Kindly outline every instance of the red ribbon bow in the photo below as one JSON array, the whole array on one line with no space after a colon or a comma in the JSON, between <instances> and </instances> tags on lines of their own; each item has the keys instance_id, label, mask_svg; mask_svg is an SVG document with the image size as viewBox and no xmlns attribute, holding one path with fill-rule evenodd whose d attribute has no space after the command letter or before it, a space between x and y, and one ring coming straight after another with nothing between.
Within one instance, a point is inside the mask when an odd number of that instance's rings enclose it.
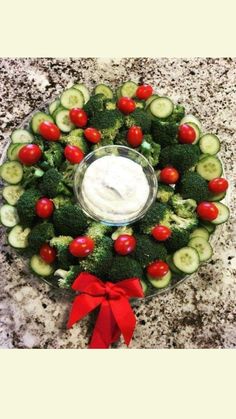
<instances>
[{"instance_id":1,"label":"red ribbon bow","mask_svg":"<svg viewBox=\"0 0 236 419\"><path fill-rule=\"evenodd\" d=\"M72 290L81 292L76 297L73 303L67 326L69 329L74 324L80 320L97 307L101 306L96 322L89 348L108 348L110 344L118 340L122 333L126 344L129 345L131 339L136 325L136 319L128 300L135 297L144 297L142 287L138 278L132 278L121 281L115 284L108 282L103 282L95 276L84 272L77 277L72 285Z\"/></svg>"}]
</instances>

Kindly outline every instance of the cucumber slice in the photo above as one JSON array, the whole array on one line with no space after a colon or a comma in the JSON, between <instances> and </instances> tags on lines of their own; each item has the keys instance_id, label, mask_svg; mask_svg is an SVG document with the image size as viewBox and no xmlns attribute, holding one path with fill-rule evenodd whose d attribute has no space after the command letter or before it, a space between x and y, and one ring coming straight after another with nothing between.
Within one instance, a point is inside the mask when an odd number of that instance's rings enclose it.
<instances>
[{"instance_id":1,"label":"cucumber slice","mask_svg":"<svg viewBox=\"0 0 236 419\"><path fill-rule=\"evenodd\" d=\"M31 133L28 131L24 129L17 129L13 131L11 135L11 139L12 143L22 143L26 144L27 143L31 143L33 140L34 139Z\"/></svg>"},{"instance_id":2,"label":"cucumber slice","mask_svg":"<svg viewBox=\"0 0 236 419\"><path fill-rule=\"evenodd\" d=\"M185 115L180 122L180 125L185 124L193 123L199 127L200 131L202 130L201 122L193 115L191 114L187 114L189 115Z\"/></svg>"},{"instance_id":3,"label":"cucumber slice","mask_svg":"<svg viewBox=\"0 0 236 419\"><path fill-rule=\"evenodd\" d=\"M198 251L200 262L204 262L208 260L212 257L213 251L212 247L209 242L202 237L194 237L189 241L188 246L189 246L193 248Z\"/></svg>"},{"instance_id":4,"label":"cucumber slice","mask_svg":"<svg viewBox=\"0 0 236 419\"><path fill-rule=\"evenodd\" d=\"M230 212L228 207L224 204L219 202L216 202L214 203L217 208L219 212L217 218L211 222L214 223L212 224L218 225L223 223L227 221L230 215Z\"/></svg>"},{"instance_id":5,"label":"cucumber slice","mask_svg":"<svg viewBox=\"0 0 236 419\"><path fill-rule=\"evenodd\" d=\"M215 231L216 227L215 225L208 221L205 221L201 220L200 225L206 229L207 229L207 231L211 234Z\"/></svg>"},{"instance_id":6,"label":"cucumber slice","mask_svg":"<svg viewBox=\"0 0 236 419\"><path fill-rule=\"evenodd\" d=\"M191 144L195 144L198 143L199 140L201 135L201 132L198 125L192 122L188 122L188 124L186 125L188 125L194 129L196 137L193 143Z\"/></svg>"},{"instance_id":7,"label":"cucumber slice","mask_svg":"<svg viewBox=\"0 0 236 419\"><path fill-rule=\"evenodd\" d=\"M1 166L0 171L0 175L4 181L5 181L10 184L17 184L22 180L23 174L23 169L22 165L18 162L14 161L10 161L10 162L7 161Z\"/></svg>"},{"instance_id":8,"label":"cucumber slice","mask_svg":"<svg viewBox=\"0 0 236 419\"><path fill-rule=\"evenodd\" d=\"M147 277L149 281L153 287L159 289L167 287L169 284L171 280L172 275L170 269L164 276L159 279L154 279L154 278L147 275Z\"/></svg>"},{"instance_id":9,"label":"cucumber slice","mask_svg":"<svg viewBox=\"0 0 236 419\"><path fill-rule=\"evenodd\" d=\"M76 84L72 86L74 88L80 91L82 94L84 98L84 104L87 103L90 98L90 96L88 88L83 84Z\"/></svg>"},{"instance_id":10,"label":"cucumber slice","mask_svg":"<svg viewBox=\"0 0 236 419\"><path fill-rule=\"evenodd\" d=\"M65 108L67 109L71 109L75 107L80 108L82 108L84 104L84 97L81 91L77 89L73 88L72 88L65 90L62 94L60 99L61 101L61 105Z\"/></svg>"},{"instance_id":11,"label":"cucumber slice","mask_svg":"<svg viewBox=\"0 0 236 419\"><path fill-rule=\"evenodd\" d=\"M153 100L158 98L160 97L156 94L154 94L150 96L146 101L145 108L147 108Z\"/></svg>"},{"instance_id":12,"label":"cucumber slice","mask_svg":"<svg viewBox=\"0 0 236 419\"><path fill-rule=\"evenodd\" d=\"M136 93L138 86L135 82L129 81L123 84L120 89L121 96L126 97L132 98L133 97L137 94Z\"/></svg>"},{"instance_id":13,"label":"cucumber slice","mask_svg":"<svg viewBox=\"0 0 236 419\"><path fill-rule=\"evenodd\" d=\"M97 85L94 91L95 94L102 94L108 99L112 99L113 97L113 93L111 89L107 86L104 84L101 84Z\"/></svg>"},{"instance_id":14,"label":"cucumber slice","mask_svg":"<svg viewBox=\"0 0 236 419\"><path fill-rule=\"evenodd\" d=\"M174 109L174 105L172 101L169 98L165 97L160 97L155 99L154 99L151 103L149 107L151 114L156 117L159 118L163 119L166 118L171 115Z\"/></svg>"},{"instance_id":15,"label":"cucumber slice","mask_svg":"<svg viewBox=\"0 0 236 419\"><path fill-rule=\"evenodd\" d=\"M57 125L61 131L66 132L66 133L71 131L74 127L75 128L74 124L71 121L69 115L69 110L65 109L64 110L60 110L60 111L56 113L55 120Z\"/></svg>"},{"instance_id":16,"label":"cucumber slice","mask_svg":"<svg viewBox=\"0 0 236 419\"><path fill-rule=\"evenodd\" d=\"M18 249L22 249L27 247L28 245L28 236L31 230L29 229L31 228L24 228L24 227L20 225L16 225L16 226L12 228L8 236L8 241L11 246Z\"/></svg>"},{"instance_id":17,"label":"cucumber slice","mask_svg":"<svg viewBox=\"0 0 236 419\"><path fill-rule=\"evenodd\" d=\"M198 269L200 262L199 256L197 251L194 248L187 246L180 249L173 254L173 261L176 267L183 272L189 274L194 272Z\"/></svg>"},{"instance_id":18,"label":"cucumber slice","mask_svg":"<svg viewBox=\"0 0 236 419\"><path fill-rule=\"evenodd\" d=\"M210 234L207 229L203 227L199 227L194 230L193 231L190 235L190 238L197 237L201 237L205 239L207 241L209 240Z\"/></svg>"},{"instance_id":19,"label":"cucumber slice","mask_svg":"<svg viewBox=\"0 0 236 419\"><path fill-rule=\"evenodd\" d=\"M0 209L0 218L2 225L4 225L6 227L14 227L19 221L17 210L14 206L8 204L4 204Z\"/></svg>"},{"instance_id":20,"label":"cucumber slice","mask_svg":"<svg viewBox=\"0 0 236 419\"><path fill-rule=\"evenodd\" d=\"M117 88L116 93L117 98L118 100L121 96L122 98L121 90L121 86Z\"/></svg>"},{"instance_id":21,"label":"cucumber slice","mask_svg":"<svg viewBox=\"0 0 236 419\"><path fill-rule=\"evenodd\" d=\"M146 282L142 280L140 280L144 295L145 294L146 294L148 287Z\"/></svg>"},{"instance_id":22,"label":"cucumber slice","mask_svg":"<svg viewBox=\"0 0 236 419\"><path fill-rule=\"evenodd\" d=\"M3 188L2 193L3 197L9 205L16 205L16 204L20 197L24 192L24 189L19 185L8 185Z\"/></svg>"},{"instance_id":23,"label":"cucumber slice","mask_svg":"<svg viewBox=\"0 0 236 419\"><path fill-rule=\"evenodd\" d=\"M222 192L217 194L210 193L208 199L208 201L215 202L220 201L224 199L226 195L226 192Z\"/></svg>"},{"instance_id":24,"label":"cucumber slice","mask_svg":"<svg viewBox=\"0 0 236 419\"><path fill-rule=\"evenodd\" d=\"M52 116L55 111L60 105L60 99L57 99L55 100L50 104L48 109L49 109L50 116L51 114Z\"/></svg>"},{"instance_id":25,"label":"cucumber slice","mask_svg":"<svg viewBox=\"0 0 236 419\"><path fill-rule=\"evenodd\" d=\"M50 276L53 272L54 271L53 267L49 264L48 264L38 255L33 255L30 260L30 266L34 273L40 276L46 277L44 276Z\"/></svg>"},{"instance_id":26,"label":"cucumber slice","mask_svg":"<svg viewBox=\"0 0 236 419\"><path fill-rule=\"evenodd\" d=\"M199 145L199 147L202 153L206 154L213 155L217 154L220 150L221 146L219 139L215 134L207 133L200 138Z\"/></svg>"},{"instance_id":27,"label":"cucumber slice","mask_svg":"<svg viewBox=\"0 0 236 419\"><path fill-rule=\"evenodd\" d=\"M182 270L181 272L175 265L173 261L173 259L172 255L167 255L166 260L166 262L169 266L170 270L174 273L178 274L182 274Z\"/></svg>"},{"instance_id":28,"label":"cucumber slice","mask_svg":"<svg viewBox=\"0 0 236 419\"><path fill-rule=\"evenodd\" d=\"M43 112L38 112L34 114L31 121L31 127L34 133L38 133L38 129L40 124L45 121L54 122L52 117L49 115Z\"/></svg>"},{"instance_id":29,"label":"cucumber slice","mask_svg":"<svg viewBox=\"0 0 236 419\"><path fill-rule=\"evenodd\" d=\"M221 176L223 171L222 165L220 161L217 157L213 156L207 156L199 161L196 167L196 172L200 175L205 179L209 181L213 179Z\"/></svg>"},{"instance_id":30,"label":"cucumber slice","mask_svg":"<svg viewBox=\"0 0 236 419\"><path fill-rule=\"evenodd\" d=\"M25 146L25 144L18 144L20 143L13 144L12 142L8 148L7 152L7 156L10 161L13 161L18 160L18 154L21 148Z\"/></svg>"}]
</instances>

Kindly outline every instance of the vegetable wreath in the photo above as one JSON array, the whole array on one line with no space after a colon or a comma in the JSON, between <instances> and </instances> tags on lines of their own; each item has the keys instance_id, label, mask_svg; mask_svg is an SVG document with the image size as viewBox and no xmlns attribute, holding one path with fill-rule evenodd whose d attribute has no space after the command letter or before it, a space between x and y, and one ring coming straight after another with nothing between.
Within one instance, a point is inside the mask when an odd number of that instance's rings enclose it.
<instances>
[{"instance_id":1,"label":"vegetable wreath","mask_svg":"<svg viewBox=\"0 0 236 419\"><path fill-rule=\"evenodd\" d=\"M203 133L200 122L192 115L185 115L184 106L174 104L169 98L154 94L151 85L140 85L128 80L114 92L107 85L99 84L91 94L83 84L77 84L63 92L60 97L49 105L48 113L36 111L28 128L13 131L7 153L8 160L1 166L1 176L5 183L2 193L5 202L0 211L1 222L8 228L8 243L30 259L30 267L37 275L45 277L62 288L69 288L78 274L85 271L112 282L131 277L140 277L145 294L151 293L153 289L167 287L171 282L197 270L201 263L211 259L212 247L208 241L216 226L229 218L229 210L221 201L225 196L228 183L222 176L222 164L216 155L220 149L220 142L215 134ZM94 221L86 216L76 202L73 191L73 180L75 168L87 153L97 148L112 144L118 144L134 148L146 157L156 171L159 183L156 200L140 221L126 227L115 228Z\"/></svg>"}]
</instances>

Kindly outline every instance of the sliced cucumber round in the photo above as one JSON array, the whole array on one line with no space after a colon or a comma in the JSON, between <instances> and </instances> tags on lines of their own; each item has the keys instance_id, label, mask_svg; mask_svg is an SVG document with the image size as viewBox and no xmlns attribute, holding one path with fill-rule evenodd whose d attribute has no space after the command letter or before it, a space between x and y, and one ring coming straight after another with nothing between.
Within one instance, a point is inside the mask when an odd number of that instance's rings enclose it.
<instances>
[{"instance_id":1,"label":"sliced cucumber round","mask_svg":"<svg viewBox=\"0 0 236 419\"><path fill-rule=\"evenodd\" d=\"M148 287L147 283L145 281L141 280L140 280L144 295L145 294L146 294Z\"/></svg>"},{"instance_id":2,"label":"sliced cucumber round","mask_svg":"<svg viewBox=\"0 0 236 419\"><path fill-rule=\"evenodd\" d=\"M0 218L2 225L4 225L6 227L13 227L19 223L19 219L18 215L17 210L14 206L8 204L4 204L0 209Z\"/></svg>"},{"instance_id":3,"label":"sliced cucumber round","mask_svg":"<svg viewBox=\"0 0 236 419\"><path fill-rule=\"evenodd\" d=\"M117 98L118 100L121 96L122 98L121 90L121 86L117 88L116 93Z\"/></svg>"},{"instance_id":4,"label":"sliced cucumber round","mask_svg":"<svg viewBox=\"0 0 236 419\"><path fill-rule=\"evenodd\" d=\"M65 108L67 109L71 109L75 107L80 108L82 108L84 104L84 97L81 91L77 89L73 88L72 88L65 90L62 94L60 99L61 101L61 105Z\"/></svg>"},{"instance_id":5,"label":"sliced cucumber round","mask_svg":"<svg viewBox=\"0 0 236 419\"><path fill-rule=\"evenodd\" d=\"M207 133L200 138L199 143L199 147L202 153L206 154L213 155L217 154L220 150L221 146L219 139L215 134Z\"/></svg>"},{"instance_id":6,"label":"sliced cucumber round","mask_svg":"<svg viewBox=\"0 0 236 419\"><path fill-rule=\"evenodd\" d=\"M228 207L224 204L220 202L214 202L214 203L218 210L218 215L216 219L212 221L213 224L218 225L223 223L227 221L230 215L230 212Z\"/></svg>"},{"instance_id":7,"label":"sliced cucumber round","mask_svg":"<svg viewBox=\"0 0 236 419\"><path fill-rule=\"evenodd\" d=\"M198 143L199 139L200 139L201 133L200 129L198 125L192 122L188 122L188 124L186 125L188 125L193 128L193 129L195 133L196 137L193 143L191 144L195 144Z\"/></svg>"},{"instance_id":8,"label":"sliced cucumber round","mask_svg":"<svg viewBox=\"0 0 236 419\"><path fill-rule=\"evenodd\" d=\"M159 95L155 94L152 95L147 99L145 104L145 108L147 108L153 100L159 98Z\"/></svg>"},{"instance_id":9,"label":"sliced cucumber round","mask_svg":"<svg viewBox=\"0 0 236 419\"><path fill-rule=\"evenodd\" d=\"M111 87L109 87L104 84L101 84L97 85L94 91L95 94L102 94L108 99L112 99L113 97L113 93L111 89L109 88Z\"/></svg>"},{"instance_id":10,"label":"sliced cucumber round","mask_svg":"<svg viewBox=\"0 0 236 419\"><path fill-rule=\"evenodd\" d=\"M23 188L19 185L8 185L3 188L2 193L3 197L9 205L16 205L16 204L20 197L24 192L24 188Z\"/></svg>"},{"instance_id":11,"label":"sliced cucumber round","mask_svg":"<svg viewBox=\"0 0 236 419\"><path fill-rule=\"evenodd\" d=\"M180 125L185 124L193 123L198 126L200 131L202 130L201 122L193 115L192 114L188 114L184 116L180 122Z\"/></svg>"},{"instance_id":12,"label":"sliced cucumber round","mask_svg":"<svg viewBox=\"0 0 236 419\"><path fill-rule=\"evenodd\" d=\"M23 168L21 164L19 162L15 161L7 161L1 166L0 171L0 175L4 181L5 181L10 184L17 184L22 180L23 174Z\"/></svg>"},{"instance_id":13,"label":"sliced cucumber round","mask_svg":"<svg viewBox=\"0 0 236 419\"><path fill-rule=\"evenodd\" d=\"M24 228L24 227L20 225L16 225L16 226L12 228L8 236L8 241L11 246L18 249L22 249L27 247L28 245L28 237L31 230L29 229L31 228Z\"/></svg>"},{"instance_id":14,"label":"sliced cucumber round","mask_svg":"<svg viewBox=\"0 0 236 419\"><path fill-rule=\"evenodd\" d=\"M50 276L53 272L54 271L53 267L49 264L48 264L38 255L33 255L30 260L30 266L34 273L40 276L47 277L45 276Z\"/></svg>"},{"instance_id":15,"label":"sliced cucumber round","mask_svg":"<svg viewBox=\"0 0 236 419\"><path fill-rule=\"evenodd\" d=\"M31 121L31 126L34 133L38 133L39 125L43 122L45 121L54 122L52 117L49 115L43 112L38 112L34 114Z\"/></svg>"},{"instance_id":16,"label":"sliced cucumber round","mask_svg":"<svg viewBox=\"0 0 236 419\"><path fill-rule=\"evenodd\" d=\"M88 88L83 84L76 84L72 86L74 88L80 91L82 94L84 98L84 104L86 104L90 98L90 96Z\"/></svg>"},{"instance_id":17,"label":"sliced cucumber round","mask_svg":"<svg viewBox=\"0 0 236 419\"><path fill-rule=\"evenodd\" d=\"M216 200L216 202L220 201L224 199L226 195L226 192L222 192L217 194L210 193L208 199L208 201L215 202Z\"/></svg>"},{"instance_id":18,"label":"sliced cucumber round","mask_svg":"<svg viewBox=\"0 0 236 419\"><path fill-rule=\"evenodd\" d=\"M206 157L200 160L197 165L196 168L197 173L203 177L205 179L209 181L213 179L221 176L223 171L222 165L220 161L217 157L213 156L206 156Z\"/></svg>"},{"instance_id":19,"label":"sliced cucumber round","mask_svg":"<svg viewBox=\"0 0 236 419\"><path fill-rule=\"evenodd\" d=\"M170 269L173 273L180 274L183 272L179 270L175 265L173 261L173 259L172 255L167 255L166 259L166 263L168 264Z\"/></svg>"},{"instance_id":20,"label":"sliced cucumber round","mask_svg":"<svg viewBox=\"0 0 236 419\"><path fill-rule=\"evenodd\" d=\"M209 221L207 221L201 220L200 223L200 225L206 229L207 229L207 231L211 234L215 231L216 227L216 226Z\"/></svg>"},{"instance_id":21,"label":"sliced cucumber round","mask_svg":"<svg viewBox=\"0 0 236 419\"><path fill-rule=\"evenodd\" d=\"M54 115L53 114L55 111L60 105L60 99L56 99L49 105L49 109L48 107L50 115Z\"/></svg>"},{"instance_id":22,"label":"sliced cucumber round","mask_svg":"<svg viewBox=\"0 0 236 419\"><path fill-rule=\"evenodd\" d=\"M149 107L151 114L156 117L159 118L163 119L166 118L171 115L174 109L174 105L172 101L169 98L165 97L158 97L152 101Z\"/></svg>"},{"instance_id":23,"label":"sliced cucumber round","mask_svg":"<svg viewBox=\"0 0 236 419\"><path fill-rule=\"evenodd\" d=\"M121 86L120 90L121 96L126 97L132 98L133 97L137 94L136 93L138 86L135 82L131 81L127 81Z\"/></svg>"},{"instance_id":24,"label":"sliced cucumber round","mask_svg":"<svg viewBox=\"0 0 236 419\"><path fill-rule=\"evenodd\" d=\"M12 143L31 143L33 140L34 139L32 134L28 131L24 129L15 129L11 135L11 139Z\"/></svg>"},{"instance_id":25,"label":"sliced cucumber round","mask_svg":"<svg viewBox=\"0 0 236 419\"><path fill-rule=\"evenodd\" d=\"M202 237L194 237L189 241L188 246L189 246L193 248L198 252L199 256L200 262L204 262L208 260L212 257L213 251L212 247L208 241Z\"/></svg>"},{"instance_id":26,"label":"sliced cucumber round","mask_svg":"<svg viewBox=\"0 0 236 419\"><path fill-rule=\"evenodd\" d=\"M7 156L10 161L13 161L18 160L18 154L21 148L25 146L25 144L20 143L11 143L7 150Z\"/></svg>"},{"instance_id":27,"label":"sliced cucumber round","mask_svg":"<svg viewBox=\"0 0 236 419\"><path fill-rule=\"evenodd\" d=\"M148 275L147 276L147 277L149 281L153 287L159 289L164 288L168 286L171 280L172 275L170 270L162 277L159 278L161 279L155 279L152 277Z\"/></svg>"},{"instance_id":28,"label":"sliced cucumber round","mask_svg":"<svg viewBox=\"0 0 236 419\"><path fill-rule=\"evenodd\" d=\"M71 121L69 115L69 110L65 109L63 110L58 111L60 112L56 112L55 121L60 130L66 133L71 131L71 130L75 128L74 124Z\"/></svg>"},{"instance_id":29,"label":"sliced cucumber round","mask_svg":"<svg viewBox=\"0 0 236 419\"><path fill-rule=\"evenodd\" d=\"M205 239L205 240L209 240L210 234L208 230L206 228L202 227L199 227L194 230L193 231L190 235L190 238L197 237L201 237Z\"/></svg>"},{"instance_id":30,"label":"sliced cucumber round","mask_svg":"<svg viewBox=\"0 0 236 419\"><path fill-rule=\"evenodd\" d=\"M187 246L180 249L173 254L173 261L176 267L181 271L189 274L194 272L198 269L200 262L199 256L197 251L194 248Z\"/></svg>"}]
</instances>

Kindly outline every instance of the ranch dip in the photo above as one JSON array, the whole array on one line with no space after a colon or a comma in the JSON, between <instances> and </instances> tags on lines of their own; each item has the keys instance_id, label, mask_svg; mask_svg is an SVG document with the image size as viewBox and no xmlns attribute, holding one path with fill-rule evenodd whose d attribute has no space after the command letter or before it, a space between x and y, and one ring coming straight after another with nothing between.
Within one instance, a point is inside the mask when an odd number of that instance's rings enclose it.
<instances>
[{"instance_id":1,"label":"ranch dip","mask_svg":"<svg viewBox=\"0 0 236 419\"><path fill-rule=\"evenodd\" d=\"M127 158L120 156L114 156L110 155L99 158L90 165L85 172L81 187L82 197L88 209L99 218L113 222L132 219L142 210L149 196L149 185L145 174L141 166L137 163Z\"/></svg>"}]
</instances>

